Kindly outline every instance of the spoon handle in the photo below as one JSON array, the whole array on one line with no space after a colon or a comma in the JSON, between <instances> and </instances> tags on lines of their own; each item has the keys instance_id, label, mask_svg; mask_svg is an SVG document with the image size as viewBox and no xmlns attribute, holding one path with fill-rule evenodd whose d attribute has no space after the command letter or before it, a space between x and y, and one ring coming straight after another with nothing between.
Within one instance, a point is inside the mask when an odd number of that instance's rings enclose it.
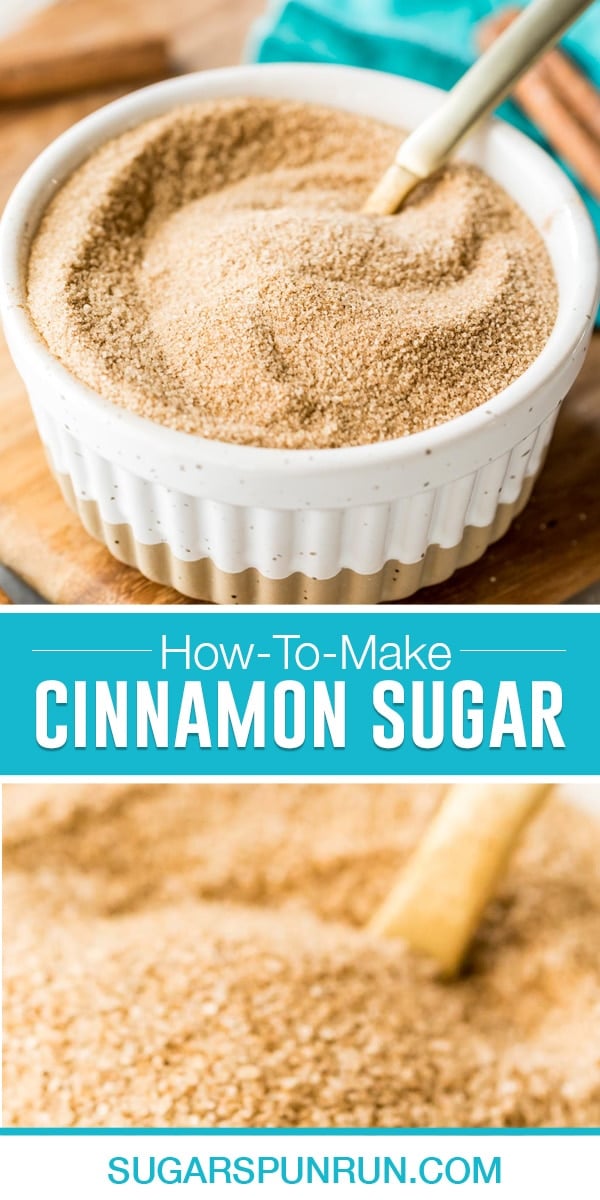
<instances>
[{"instance_id":1,"label":"spoon handle","mask_svg":"<svg viewBox=\"0 0 600 1200\"><path fill-rule=\"evenodd\" d=\"M481 918L523 830L547 796L552 785L527 783L517 785L460 783L450 788L416 850L383 903L371 919L369 929L377 937L400 937L414 949L429 954L445 977L452 977L458 973Z\"/></svg>"},{"instance_id":2,"label":"spoon handle","mask_svg":"<svg viewBox=\"0 0 600 1200\"><path fill-rule=\"evenodd\" d=\"M590 5L591 0L534 0L458 82L438 109L411 134L401 146L395 160L396 164L420 178L425 178L442 163L481 118L495 108L511 91L514 85L530 66L557 41L574 20Z\"/></svg>"}]
</instances>

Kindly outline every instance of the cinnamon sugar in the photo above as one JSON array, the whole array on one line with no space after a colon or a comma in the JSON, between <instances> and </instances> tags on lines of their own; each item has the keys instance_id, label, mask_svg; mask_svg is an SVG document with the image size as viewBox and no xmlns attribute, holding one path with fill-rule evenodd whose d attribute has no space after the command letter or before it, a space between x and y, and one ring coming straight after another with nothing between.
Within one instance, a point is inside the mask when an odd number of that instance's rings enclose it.
<instances>
[{"instance_id":1,"label":"cinnamon sugar","mask_svg":"<svg viewBox=\"0 0 600 1200\"><path fill-rule=\"evenodd\" d=\"M600 1119L600 824L555 799L530 827L479 933L465 978L449 986L436 981L427 963L394 943L377 941L361 931L438 804L439 789L430 787L278 785L46 786L5 787L4 880L4 1121L19 1125L396 1126L599 1125Z\"/></svg>"},{"instance_id":2,"label":"cinnamon sugar","mask_svg":"<svg viewBox=\"0 0 600 1200\"><path fill-rule=\"evenodd\" d=\"M477 167L452 164L415 192L401 213L391 218L361 215L361 204L397 149L398 129L368 119L311 105L251 98L180 107L109 142L73 175L50 205L33 244L29 272L29 301L33 318L52 352L80 379L120 405L169 427L221 440L275 447L329 447L374 442L427 429L485 402L517 378L541 351L554 323L558 300L551 264L538 233L506 193Z\"/></svg>"}]
</instances>

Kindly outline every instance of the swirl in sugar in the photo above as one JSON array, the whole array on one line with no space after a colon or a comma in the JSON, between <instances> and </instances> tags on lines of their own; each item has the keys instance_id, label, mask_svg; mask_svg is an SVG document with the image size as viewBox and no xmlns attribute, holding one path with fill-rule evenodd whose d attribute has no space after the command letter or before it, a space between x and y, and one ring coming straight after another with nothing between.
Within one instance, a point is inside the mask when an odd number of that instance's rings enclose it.
<instances>
[{"instance_id":1,"label":"swirl in sugar","mask_svg":"<svg viewBox=\"0 0 600 1200\"><path fill-rule=\"evenodd\" d=\"M557 295L551 264L539 235L511 198L477 167L462 162L449 166L416 191L400 215L376 218L359 213L365 193L397 143L397 129L368 119L315 106L242 98L180 108L109 143L78 170L50 206L33 245L29 274L30 309L49 346L79 378L115 401L168 426L226 441L287 448L353 445L402 436L439 424L483 403L517 378L541 351L556 318Z\"/></svg>"}]
</instances>

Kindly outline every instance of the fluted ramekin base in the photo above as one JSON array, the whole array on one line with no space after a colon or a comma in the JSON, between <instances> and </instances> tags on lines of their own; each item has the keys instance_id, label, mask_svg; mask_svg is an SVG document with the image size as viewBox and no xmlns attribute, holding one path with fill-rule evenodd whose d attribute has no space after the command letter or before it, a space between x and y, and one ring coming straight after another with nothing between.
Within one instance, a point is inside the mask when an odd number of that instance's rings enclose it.
<instances>
[{"instance_id":1,"label":"fluted ramekin base","mask_svg":"<svg viewBox=\"0 0 600 1200\"><path fill-rule=\"evenodd\" d=\"M64 497L71 509L76 512L88 533L104 544L113 556L124 564L135 568L152 581L172 588L191 599L218 604L371 604L406 599L421 588L444 582L459 568L469 565L481 557L491 543L501 538L529 500L536 476L527 476L516 502L499 504L493 521L486 526L466 526L461 540L453 547L429 546L420 561L411 563L389 560L377 573L363 574L344 567L332 578L318 579L297 571L283 578L269 578L253 567L233 573L221 570L208 556L191 562L177 558L166 542L147 544L137 540L129 524L111 524L102 518L98 504L94 501L77 496L69 476L54 472Z\"/></svg>"}]
</instances>

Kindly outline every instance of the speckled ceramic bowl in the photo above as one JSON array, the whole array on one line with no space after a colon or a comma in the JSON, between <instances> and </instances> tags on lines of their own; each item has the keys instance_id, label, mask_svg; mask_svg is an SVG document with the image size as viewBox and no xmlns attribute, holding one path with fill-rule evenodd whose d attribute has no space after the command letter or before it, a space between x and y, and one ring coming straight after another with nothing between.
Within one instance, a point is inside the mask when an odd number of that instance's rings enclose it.
<instances>
[{"instance_id":1,"label":"speckled ceramic bowl","mask_svg":"<svg viewBox=\"0 0 600 1200\"><path fill-rule=\"evenodd\" d=\"M26 308L25 278L30 242L49 199L70 173L105 140L182 102L249 94L310 101L338 107L413 128L441 101L440 91L405 79L352 68L286 64L225 69L172 80L137 92L95 113L61 136L32 165L8 203L0 233L1 306L8 343L28 390L48 459L66 498L92 535L102 540L116 557L190 597L225 603L368 603L405 597L425 585L437 583L480 556L525 505L541 467L561 403L581 367L591 333L598 295L598 256L595 236L583 205L568 179L547 155L511 127L489 123L465 148L464 156L479 164L511 193L540 231L553 261L560 290L557 324L541 355L515 383L480 408L425 433L362 447L294 452L226 444L166 429L121 409L82 385L50 354L33 327Z\"/></svg>"}]
</instances>

